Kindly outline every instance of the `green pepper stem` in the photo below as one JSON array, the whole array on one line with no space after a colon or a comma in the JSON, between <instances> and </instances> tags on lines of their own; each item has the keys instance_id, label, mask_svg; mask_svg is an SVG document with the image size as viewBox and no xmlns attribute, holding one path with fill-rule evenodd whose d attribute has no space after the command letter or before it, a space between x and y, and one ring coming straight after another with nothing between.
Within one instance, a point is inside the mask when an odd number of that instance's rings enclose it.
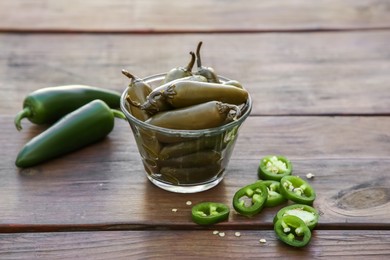
<instances>
[{"instance_id":1,"label":"green pepper stem","mask_svg":"<svg viewBox=\"0 0 390 260\"><path fill-rule=\"evenodd\" d=\"M23 118L27 118L27 117L31 116L31 109L28 107L24 107L15 117L14 122L15 126L18 131L22 130L21 121Z\"/></svg>"},{"instance_id":2,"label":"green pepper stem","mask_svg":"<svg viewBox=\"0 0 390 260\"><path fill-rule=\"evenodd\" d=\"M111 109L112 113L113 113L114 117L122 119L126 119L126 117L123 112L120 111L115 109Z\"/></svg>"}]
</instances>

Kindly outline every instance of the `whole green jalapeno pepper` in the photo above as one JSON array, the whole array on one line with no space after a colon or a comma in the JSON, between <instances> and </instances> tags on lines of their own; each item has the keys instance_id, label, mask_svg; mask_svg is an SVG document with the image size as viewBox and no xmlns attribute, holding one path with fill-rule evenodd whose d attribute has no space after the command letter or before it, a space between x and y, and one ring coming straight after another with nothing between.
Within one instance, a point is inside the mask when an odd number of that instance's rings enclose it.
<instances>
[{"instance_id":1,"label":"whole green jalapeno pepper","mask_svg":"<svg viewBox=\"0 0 390 260\"><path fill-rule=\"evenodd\" d=\"M199 82L183 80L174 83L168 86L166 90L155 93L149 95L148 100L152 103L154 98L161 96L163 96L172 107L176 108L180 108L215 100L218 101L231 104L238 105L242 104L246 102L248 98L248 93L246 90L242 89L232 86L215 83L203 82Z\"/></svg>"},{"instance_id":2,"label":"whole green jalapeno pepper","mask_svg":"<svg viewBox=\"0 0 390 260\"><path fill-rule=\"evenodd\" d=\"M261 159L258 169L258 174L261 179L266 180L271 180L280 181L282 177L293 174L292 173L292 164L286 157L278 155L272 155L268 156L265 156L265 157Z\"/></svg>"},{"instance_id":3,"label":"whole green jalapeno pepper","mask_svg":"<svg viewBox=\"0 0 390 260\"><path fill-rule=\"evenodd\" d=\"M229 121L236 120L240 114L240 108L237 106L216 101L212 101L191 106L168 111L161 112L149 118L146 122L153 125L165 128L188 130L197 130L218 127Z\"/></svg>"},{"instance_id":4,"label":"whole green jalapeno pepper","mask_svg":"<svg viewBox=\"0 0 390 260\"><path fill-rule=\"evenodd\" d=\"M316 198L316 194L313 188L304 180L299 177L295 176L284 176L280 181L280 193L286 198L297 203L308 205L311 205L315 199Z\"/></svg>"},{"instance_id":5,"label":"whole green jalapeno pepper","mask_svg":"<svg viewBox=\"0 0 390 260\"><path fill-rule=\"evenodd\" d=\"M208 82L216 83L220 83L219 79L213 68L209 67L206 67L202 66L201 58L200 53L200 49L202 45L202 41L200 42L199 42L196 50L197 66L197 72L194 73L200 75L201 75L207 78Z\"/></svg>"},{"instance_id":6,"label":"whole green jalapeno pepper","mask_svg":"<svg viewBox=\"0 0 390 260\"><path fill-rule=\"evenodd\" d=\"M222 203L210 202L203 202L193 206L191 211L192 219L194 222L200 225L209 225L217 223L225 220L229 218L230 208L226 205Z\"/></svg>"},{"instance_id":7,"label":"whole green jalapeno pepper","mask_svg":"<svg viewBox=\"0 0 390 260\"><path fill-rule=\"evenodd\" d=\"M106 103L100 100L94 100L65 116L43 132L32 139L23 147L17 156L15 164L19 167L30 167L81 148L98 141L102 139L110 133L114 126L114 117L125 118L122 112L109 108Z\"/></svg>"},{"instance_id":8,"label":"whole green jalapeno pepper","mask_svg":"<svg viewBox=\"0 0 390 260\"><path fill-rule=\"evenodd\" d=\"M120 104L120 98L121 94L118 92L100 88L82 85L68 85L63 86L43 88L35 91L26 96L23 102L23 110L16 114L14 121L15 126L18 130L22 130L21 121L24 117L35 124L49 124L53 123L67 114L92 101L96 99L99 99L105 102L110 108L119 108Z\"/></svg>"},{"instance_id":9,"label":"whole green jalapeno pepper","mask_svg":"<svg viewBox=\"0 0 390 260\"><path fill-rule=\"evenodd\" d=\"M312 230L314 229L318 222L319 218L319 212L314 208L308 205L300 204L293 204L288 206L287 206L279 210L275 217L273 222L275 223L284 216L291 215L298 217Z\"/></svg>"},{"instance_id":10,"label":"whole green jalapeno pepper","mask_svg":"<svg viewBox=\"0 0 390 260\"><path fill-rule=\"evenodd\" d=\"M151 115L139 107L143 104L147 100L147 96L152 92L152 88L145 82L141 79L133 75L129 72L125 70L122 70L122 74L126 75L131 81L127 93L126 99L128 107L127 109L133 116L142 121L147 120Z\"/></svg>"},{"instance_id":11,"label":"whole green jalapeno pepper","mask_svg":"<svg viewBox=\"0 0 390 260\"><path fill-rule=\"evenodd\" d=\"M278 220L274 225L274 230L278 238L283 242L291 246L296 247L304 247L310 242L311 238L311 231L301 219L295 216L291 215L287 215Z\"/></svg>"},{"instance_id":12,"label":"whole green jalapeno pepper","mask_svg":"<svg viewBox=\"0 0 390 260\"><path fill-rule=\"evenodd\" d=\"M260 213L263 208L264 207L268 197L267 187L261 182L257 181L238 190L235 194L233 198L233 207L239 214L250 217Z\"/></svg>"},{"instance_id":13,"label":"whole green jalapeno pepper","mask_svg":"<svg viewBox=\"0 0 390 260\"><path fill-rule=\"evenodd\" d=\"M192 51L191 53L190 51L191 59L187 66L185 67L177 67L170 70L166 75L163 81L163 84L171 81L177 79L189 76L193 75L192 74L192 69L194 65L195 61L195 55Z\"/></svg>"}]
</instances>

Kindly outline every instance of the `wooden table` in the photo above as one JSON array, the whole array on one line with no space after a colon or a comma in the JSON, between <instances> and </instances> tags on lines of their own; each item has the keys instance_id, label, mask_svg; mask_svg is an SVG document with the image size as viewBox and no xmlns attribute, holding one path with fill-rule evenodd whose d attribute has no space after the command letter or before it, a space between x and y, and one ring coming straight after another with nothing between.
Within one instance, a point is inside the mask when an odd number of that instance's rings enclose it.
<instances>
[{"instance_id":1,"label":"wooden table","mask_svg":"<svg viewBox=\"0 0 390 260\"><path fill-rule=\"evenodd\" d=\"M390 254L390 2L385 0L250 1L146 1L100 0L96 1L2 0L0 4L0 227L0 259L172 259L288 257L299 258L384 258ZM155 187L146 178L133 137L126 122L118 120L112 133L103 141L71 154L31 168L19 169L14 164L17 153L26 142L47 128L23 121L24 130L17 132L13 124L13 117L21 108L23 99L29 92L44 87L72 84L85 84L123 91L129 82L120 72L124 68L142 77L187 64L189 54L200 40L204 43L202 50L204 64L215 68L219 73L241 81L251 94L254 101L252 113L243 126L223 182L211 190L194 194L174 194ZM185 202L218 201L231 205L232 196L240 187L255 181L260 158L268 154L282 154L290 158L294 166L294 174L304 178L309 171L316 176L308 182L316 189L318 197L313 205L322 213L310 244L302 250L283 245L274 234L272 220L279 207L266 209L259 215L249 218L235 214L233 209L228 221L209 227L195 225L190 218L191 207ZM213 235L214 230L224 232L225 236Z\"/></svg>"}]
</instances>

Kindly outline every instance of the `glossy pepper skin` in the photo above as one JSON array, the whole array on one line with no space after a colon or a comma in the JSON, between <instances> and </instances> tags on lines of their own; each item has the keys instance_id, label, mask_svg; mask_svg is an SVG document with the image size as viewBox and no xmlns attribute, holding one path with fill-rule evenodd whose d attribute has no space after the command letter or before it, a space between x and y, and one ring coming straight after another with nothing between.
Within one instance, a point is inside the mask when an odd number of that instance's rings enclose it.
<instances>
[{"instance_id":1,"label":"glossy pepper skin","mask_svg":"<svg viewBox=\"0 0 390 260\"><path fill-rule=\"evenodd\" d=\"M192 220L196 223L200 225L211 225L225 220L228 219L229 214L230 210L228 206L222 203L210 202L204 202L197 204L192 207Z\"/></svg>"},{"instance_id":2,"label":"glossy pepper skin","mask_svg":"<svg viewBox=\"0 0 390 260\"><path fill-rule=\"evenodd\" d=\"M246 102L248 98L248 93L246 90L238 88L234 86L227 85L216 83L203 82L199 82L187 80L183 80L170 85L165 91L160 92L160 95L164 97L171 106L175 108L179 108L198 104L208 102L213 100L231 104L238 105L242 104Z\"/></svg>"},{"instance_id":3,"label":"glossy pepper skin","mask_svg":"<svg viewBox=\"0 0 390 260\"><path fill-rule=\"evenodd\" d=\"M293 174L292 173L292 163L286 157L279 155L270 155L262 158L259 165L258 170L258 174L259 178L265 180L269 180L280 181L282 177Z\"/></svg>"},{"instance_id":4,"label":"glossy pepper skin","mask_svg":"<svg viewBox=\"0 0 390 260\"><path fill-rule=\"evenodd\" d=\"M65 85L67 86L50 87L37 90L31 93L24 99L23 106L23 110L16 115L14 121L15 126L18 130L22 130L21 121L24 117L35 124L49 124L53 123L67 114L92 101L96 99L99 99L105 102L110 108L119 108L120 104L120 98L121 94L115 91L94 87L82 85Z\"/></svg>"},{"instance_id":5,"label":"glossy pepper skin","mask_svg":"<svg viewBox=\"0 0 390 260\"><path fill-rule=\"evenodd\" d=\"M167 101L162 94L163 93L173 84L177 83L177 82L186 80L190 81L201 82L207 82L207 79L205 77L198 75L191 75L193 76L189 76L173 80L160 86L156 88L147 96L147 100L140 106L140 109L145 110L147 113L152 115L158 113L156 112L160 112L172 109L171 105Z\"/></svg>"},{"instance_id":6,"label":"glossy pepper skin","mask_svg":"<svg viewBox=\"0 0 390 260\"><path fill-rule=\"evenodd\" d=\"M311 205L315 199L316 198L316 194L314 189L304 180L296 176L284 176L280 181L280 193L286 198L297 203L308 205Z\"/></svg>"},{"instance_id":7,"label":"glossy pepper skin","mask_svg":"<svg viewBox=\"0 0 390 260\"><path fill-rule=\"evenodd\" d=\"M274 223L275 223L284 216L291 215L298 217L312 230L314 229L318 222L320 216L318 211L314 208L308 205L302 204L293 204L288 206L287 206L279 210L274 219Z\"/></svg>"},{"instance_id":8,"label":"glossy pepper skin","mask_svg":"<svg viewBox=\"0 0 390 260\"><path fill-rule=\"evenodd\" d=\"M220 126L229 121L235 120L240 114L240 110L237 106L215 101L212 101L200 104L168 111L161 112L153 116L146 121L148 123L156 126L173 129L195 130L211 128Z\"/></svg>"},{"instance_id":9,"label":"glossy pepper skin","mask_svg":"<svg viewBox=\"0 0 390 260\"><path fill-rule=\"evenodd\" d=\"M260 181L248 185L238 190L235 194L233 198L233 207L239 214L250 217L255 215L261 212L264 207L267 200L268 194L266 186L261 182ZM246 202L245 198L249 198Z\"/></svg>"},{"instance_id":10,"label":"glossy pepper skin","mask_svg":"<svg viewBox=\"0 0 390 260\"><path fill-rule=\"evenodd\" d=\"M95 100L70 113L51 126L46 130L29 141L21 150L17 156L15 165L22 168L30 167L54 158L71 152L103 139L106 136L111 132L114 126L114 117L119 117L125 119L124 115L119 111L111 109L101 100Z\"/></svg>"},{"instance_id":11,"label":"glossy pepper skin","mask_svg":"<svg viewBox=\"0 0 390 260\"><path fill-rule=\"evenodd\" d=\"M152 92L152 88L145 82L141 79L133 75L129 72L125 70L122 70L122 74L126 75L131 81L127 93L126 99L128 107L129 112L135 117L140 120L143 121L147 120L151 115L139 107L147 100L147 96Z\"/></svg>"},{"instance_id":12,"label":"glossy pepper skin","mask_svg":"<svg viewBox=\"0 0 390 260\"><path fill-rule=\"evenodd\" d=\"M200 50L202 45L202 42L199 42L196 50L197 68L197 72L195 72L195 74L204 76L206 78L208 82L216 83L220 83L218 77L213 68L209 67L206 67L202 66L201 58L200 54Z\"/></svg>"},{"instance_id":13,"label":"glossy pepper skin","mask_svg":"<svg viewBox=\"0 0 390 260\"><path fill-rule=\"evenodd\" d=\"M283 242L291 246L296 247L304 247L310 242L311 238L311 231L301 219L295 216L287 215L278 220L274 225L274 230L278 238Z\"/></svg>"},{"instance_id":14,"label":"glossy pepper skin","mask_svg":"<svg viewBox=\"0 0 390 260\"><path fill-rule=\"evenodd\" d=\"M166 75L163 81L163 84L171 81L177 79L189 76L193 75L192 74L192 69L194 65L195 61L195 55L192 51L191 53L190 51L191 59L187 66L185 67L179 67L171 69Z\"/></svg>"}]
</instances>

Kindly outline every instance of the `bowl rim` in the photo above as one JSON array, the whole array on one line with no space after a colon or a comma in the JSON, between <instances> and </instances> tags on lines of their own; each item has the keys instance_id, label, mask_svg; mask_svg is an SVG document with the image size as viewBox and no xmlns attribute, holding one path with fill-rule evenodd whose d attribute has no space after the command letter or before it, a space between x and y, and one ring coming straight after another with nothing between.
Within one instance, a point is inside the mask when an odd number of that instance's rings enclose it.
<instances>
[{"instance_id":1,"label":"bowl rim","mask_svg":"<svg viewBox=\"0 0 390 260\"><path fill-rule=\"evenodd\" d=\"M242 124L244 120L248 117L252 109L252 98L248 92L248 99L245 105L244 112L238 119L218 127L203 129L193 130L173 129L156 126L146 123L140 120L135 117L126 109L125 102L126 97L129 87L125 87L127 88L122 92L120 100L120 107L122 111L125 115L127 119L130 124L134 124L140 127L153 131L167 135L187 137L194 137L206 135L213 135L218 134L234 127ZM143 81L148 82L159 79L164 77L167 73L159 73L142 78ZM218 75L218 78L225 82L230 80L229 78L222 76Z\"/></svg>"}]
</instances>

